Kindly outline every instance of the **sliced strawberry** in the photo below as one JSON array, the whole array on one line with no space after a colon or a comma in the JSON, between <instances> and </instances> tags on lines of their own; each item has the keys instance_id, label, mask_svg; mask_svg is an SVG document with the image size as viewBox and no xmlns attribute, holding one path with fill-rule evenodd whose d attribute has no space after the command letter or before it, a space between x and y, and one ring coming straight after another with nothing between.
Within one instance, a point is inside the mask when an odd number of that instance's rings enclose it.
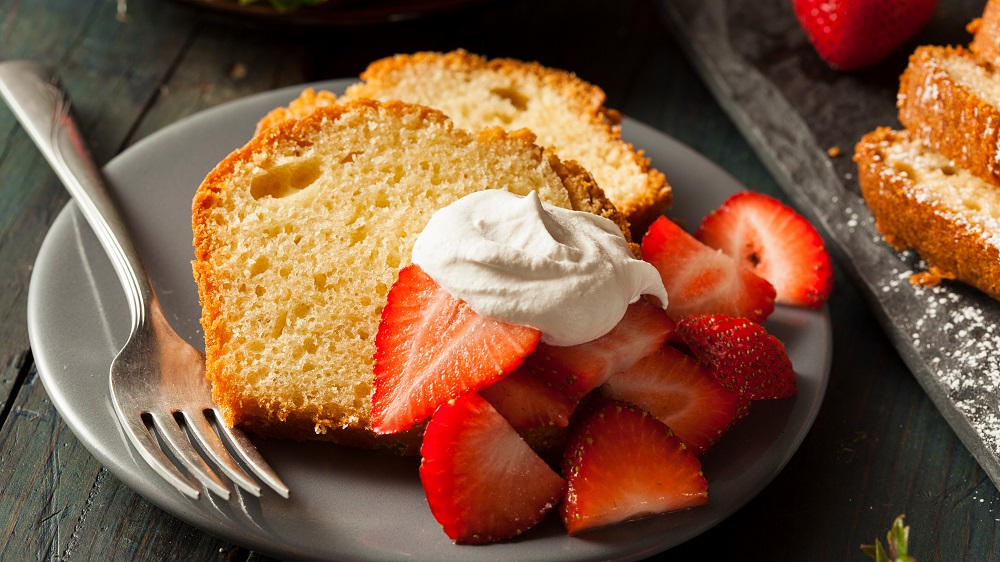
<instances>
[{"instance_id":1,"label":"sliced strawberry","mask_svg":"<svg viewBox=\"0 0 1000 562\"><path fill-rule=\"evenodd\" d=\"M515 429L521 436L535 451L546 453L561 452L565 440L570 419L577 405L577 401L571 399L544 380L533 375L523 366L489 386L482 388L479 392Z\"/></svg>"},{"instance_id":2,"label":"sliced strawberry","mask_svg":"<svg viewBox=\"0 0 1000 562\"><path fill-rule=\"evenodd\" d=\"M662 309L645 301L641 300L630 305L621 321L609 332L596 340L575 346L563 347L539 344L537 350L525 361L525 368L535 376L545 381L575 402L605 382L611 375L623 371L640 359L662 346L674 331L674 324Z\"/></svg>"},{"instance_id":3,"label":"sliced strawberry","mask_svg":"<svg viewBox=\"0 0 1000 562\"><path fill-rule=\"evenodd\" d=\"M661 217L653 223L641 244L643 258L655 266L660 274L669 297L667 312L672 318L677 319L690 314L719 313L745 317L758 322L762 321L773 311L775 291L769 283L732 258L701 243L665 217Z\"/></svg>"},{"instance_id":4,"label":"sliced strawberry","mask_svg":"<svg viewBox=\"0 0 1000 562\"><path fill-rule=\"evenodd\" d=\"M668 345L635 363L632 368L611 377L601 388L602 393L610 398L632 403L642 408L665 424L699 456L703 455L731 425L748 410L750 401L723 387L712 377L711 373L694 358Z\"/></svg>"},{"instance_id":5,"label":"sliced strawberry","mask_svg":"<svg viewBox=\"0 0 1000 562\"><path fill-rule=\"evenodd\" d=\"M715 248L736 259L770 282L776 290L776 302L816 308L822 305L832 292L833 276L831 261L822 239L816 230L806 219L778 200L760 193L745 191L732 196L704 219L695 236L710 247Z\"/></svg>"},{"instance_id":6,"label":"sliced strawberry","mask_svg":"<svg viewBox=\"0 0 1000 562\"><path fill-rule=\"evenodd\" d=\"M707 484L698 459L665 425L637 407L620 402L610 401L599 406L583 420L570 439L563 461L563 473L567 480L567 496L562 508L563 520L569 533L575 534L597 527L647 515L678 510L704 504L708 502Z\"/></svg>"},{"instance_id":7,"label":"sliced strawberry","mask_svg":"<svg viewBox=\"0 0 1000 562\"><path fill-rule=\"evenodd\" d=\"M405 430L431 415L440 404L491 383L517 368L536 346L541 334L533 328L511 325L478 315L465 303L453 297L414 264L400 271L398 279L389 292L376 337L374 391L372 399L371 426L376 433L392 433Z\"/></svg>"},{"instance_id":8,"label":"sliced strawberry","mask_svg":"<svg viewBox=\"0 0 1000 562\"><path fill-rule=\"evenodd\" d=\"M724 315L697 315L684 318L677 324L677 331L680 338L723 386L752 400L792 397L797 391L795 373L782 342L770 334L760 325L743 318L736 318Z\"/></svg>"},{"instance_id":9,"label":"sliced strawberry","mask_svg":"<svg viewBox=\"0 0 1000 562\"><path fill-rule=\"evenodd\" d=\"M513 428L486 400L473 392L439 407L427 425L421 449L422 460L419 472L431 511L449 537L459 543L478 544L504 540L518 535L534 526L559 500L565 489L565 482L521 439Z\"/></svg>"},{"instance_id":10,"label":"sliced strawberry","mask_svg":"<svg viewBox=\"0 0 1000 562\"><path fill-rule=\"evenodd\" d=\"M549 451L563 444L570 419L578 403L554 388L550 384L528 372L523 366L488 387L482 388L479 392L518 432L535 451Z\"/></svg>"}]
</instances>

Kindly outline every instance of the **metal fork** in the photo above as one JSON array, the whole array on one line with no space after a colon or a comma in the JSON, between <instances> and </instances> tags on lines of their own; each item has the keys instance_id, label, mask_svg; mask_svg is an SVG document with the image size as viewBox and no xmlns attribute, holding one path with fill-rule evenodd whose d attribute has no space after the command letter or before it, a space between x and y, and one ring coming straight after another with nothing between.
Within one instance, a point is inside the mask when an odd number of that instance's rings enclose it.
<instances>
[{"instance_id":1,"label":"metal fork","mask_svg":"<svg viewBox=\"0 0 1000 562\"><path fill-rule=\"evenodd\" d=\"M258 497L262 487L238 465L220 437L224 436L230 447L258 478L286 499L290 491L242 432L227 427L211 397L202 355L172 330L161 308L129 233L71 116L69 100L51 72L39 64L28 61L0 62L0 93L74 199L108 255L125 292L131 319L130 336L110 367L110 391L116 414L126 435L144 460L161 476L187 497L199 499L200 487L180 471L162 449L154 435L199 483L226 500L231 495L227 486L204 460L206 456L241 488ZM214 417L219 434L215 432L208 416ZM192 445L186 433L190 433L201 452Z\"/></svg>"}]
</instances>

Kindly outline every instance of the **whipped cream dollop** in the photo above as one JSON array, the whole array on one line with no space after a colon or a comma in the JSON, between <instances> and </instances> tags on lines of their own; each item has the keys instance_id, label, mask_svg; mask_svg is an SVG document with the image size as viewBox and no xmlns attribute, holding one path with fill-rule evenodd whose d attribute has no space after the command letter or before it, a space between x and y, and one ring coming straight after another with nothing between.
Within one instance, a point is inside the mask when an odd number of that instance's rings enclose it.
<instances>
[{"instance_id":1,"label":"whipped cream dollop","mask_svg":"<svg viewBox=\"0 0 1000 562\"><path fill-rule=\"evenodd\" d=\"M543 204L535 191L523 197L502 190L493 189L473 193L435 212L413 247L412 261L453 296L464 301L479 314L509 323L534 327L542 332L542 341L555 346L575 345L596 339L610 331L624 316L627 306L646 294L654 295L666 307L667 295L658 272L651 264L634 258L618 226L609 220L591 213L570 210Z\"/></svg>"}]
</instances>

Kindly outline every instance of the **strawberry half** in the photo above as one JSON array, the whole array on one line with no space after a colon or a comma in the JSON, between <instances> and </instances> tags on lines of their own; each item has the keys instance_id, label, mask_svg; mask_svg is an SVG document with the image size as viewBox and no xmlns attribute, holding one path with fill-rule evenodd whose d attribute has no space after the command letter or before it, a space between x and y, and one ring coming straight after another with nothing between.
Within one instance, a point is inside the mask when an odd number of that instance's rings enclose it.
<instances>
[{"instance_id":1,"label":"strawberry half","mask_svg":"<svg viewBox=\"0 0 1000 562\"><path fill-rule=\"evenodd\" d=\"M569 533L576 534L590 529L647 515L673 511L705 504L708 500L708 485L696 456L663 424L637 407L620 402L611 401L599 406L584 419L571 438L563 462L563 473L567 480L567 496L562 508L563 521Z\"/></svg>"},{"instance_id":2,"label":"strawberry half","mask_svg":"<svg viewBox=\"0 0 1000 562\"><path fill-rule=\"evenodd\" d=\"M797 385L794 371L783 344L760 325L743 318L736 318L724 315L696 315L682 319L677 326L677 333L682 340L722 386L751 400L786 398L797 393Z\"/></svg>"},{"instance_id":3,"label":"strawberry half","mask_svg":"<svg viewBox=\"0 0 1000 562\"><path fill-rule=\"evenodd\" d=\"M610 378L601 388L602 393L610 398L636 404L665 424L699 456L703 455L734 422L748 412L750 401L725 388L694 358L668 345L639 361L631 368Z\"/></svg>"},{"instance_id":4,"label":"strawberry half","mask_svg":"<svg viewBox=\"0 0 1000 562\"><path fill-rule=\"evenodd\" d=\"M602 384L612 375L628 368L641 358L655 351L670 337L674 330L674 324L662 309L641 299L630 305L621 321L608 333L593 341L578 345L565 347L553 346L542 343L525 362L525 369L567 396L575 403L592 390Z\"/></svg>"},{"instance_id":5,"label":"strawberry half","mask_svg":"<svg viewBox=\"0 0 1000 562\"><path fill-rule=\"evenodd\" d=\"M643 259L654 265L659 272L669 297L667 312L674 320L691 314L718 313L746 317L758 322L762 321L773 311L775 291L769 283L732 258L701 243L665 217L661 217L652 224L641 245Z\"/></svg>"},{"instance_id":6,"label":"strawberry half","mask_svg":"<svg viewBox=\"0 0 1000 562\"><path fill-rule=\"evenodd\" d=\"M883 59L909 40L930 20L935 8L936 0L794 0L794 10L806 34L820 56L834 68L848 71L863 68Z\"/></svg>"},{"instance_id":7,"label":"strawberry half","mask_svg":"<svg viewBox=\"0 0 1000 562\"><path fill-rule=\"evenodd\" d=\"M541 334L533 328L508 324L478 315L466 303L451 296L415 264L400 270L398 279L389 292L376 337L374 377L371 417L371 427L377 433L392 433L406 430L431 415L437 407L451 399L489 384L517 368L536 346Z\"/></svg>"},{"instance_id":8,"label":"strawberry half","mask_svg":"<svg viewBox=\"0 0 1000 562\"><path fill-rule=\"evenodd\" d=\"M565 481L536 455L504 418L485 399L471 392L440 407L427 425L421 449L422 460L419 472L431 511L449 537L458 543L477 544L493 542L514 537L531 528L558 502L565 490Z\"/></svg>"},{"instance_id":9,"label":"strawberry half","mask_svg":"<svg viewBox=\"0 0 1000 562\"><path fill-rule=\"evenodd\" d=\"M833 281L832 265L823 240L815 229L806 219L778 200L760 193L745 191L732 196L703 220L696 233L696 237L708 246L719 250L741 262L773 285L776 292L776 302L814 308L822 306L832 291Z\"/></svg>"}]
</instances>

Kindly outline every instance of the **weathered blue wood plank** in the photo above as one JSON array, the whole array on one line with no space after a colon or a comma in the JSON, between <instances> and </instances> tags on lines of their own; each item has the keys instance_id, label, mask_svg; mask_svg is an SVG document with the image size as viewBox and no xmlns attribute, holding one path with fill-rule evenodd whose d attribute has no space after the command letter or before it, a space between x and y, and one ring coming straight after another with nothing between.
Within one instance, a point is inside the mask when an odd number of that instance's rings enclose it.
<instances>
[{"instance_id":1,"label":"weathered blue wood plank","mask_svg":"<svg viewBox=\"0 0 1000 562\"><path fill-rule=\"evenodd\" d=\"M0 479L3 499L0 503L0 551L26 559L225 559L234 547L195 530L143 501L106 472L75 439L55 412L33 373L17 385L19 368L28 347L24 317L26 291L31 265L45 231L68 197L8 111L0 111L0 262L5 266L0 285L0 392L9 414L0 428ZM121 148L174 66L194 31L198 18L166 1L130 1L130 19L123 24L115 18L115 2L0 2L0 58L32 58L55 66L75 103L78 119L99 163L107 160Z\"/></svg>"},{"instance_id":2,"label":"weathered blue wood plank","mask_svg":"<svg viewBox=\"0 0 1000 562\"><path fill-rule=\"evenodd\" d=\"M148 503L126 488L91 456L62 422L33 371L22 387L8 423L0 432L0 489L3 499L0 504L0 559L42 560L227 560L234 547L192 528Z\"/></svg>"}]
</instances>

